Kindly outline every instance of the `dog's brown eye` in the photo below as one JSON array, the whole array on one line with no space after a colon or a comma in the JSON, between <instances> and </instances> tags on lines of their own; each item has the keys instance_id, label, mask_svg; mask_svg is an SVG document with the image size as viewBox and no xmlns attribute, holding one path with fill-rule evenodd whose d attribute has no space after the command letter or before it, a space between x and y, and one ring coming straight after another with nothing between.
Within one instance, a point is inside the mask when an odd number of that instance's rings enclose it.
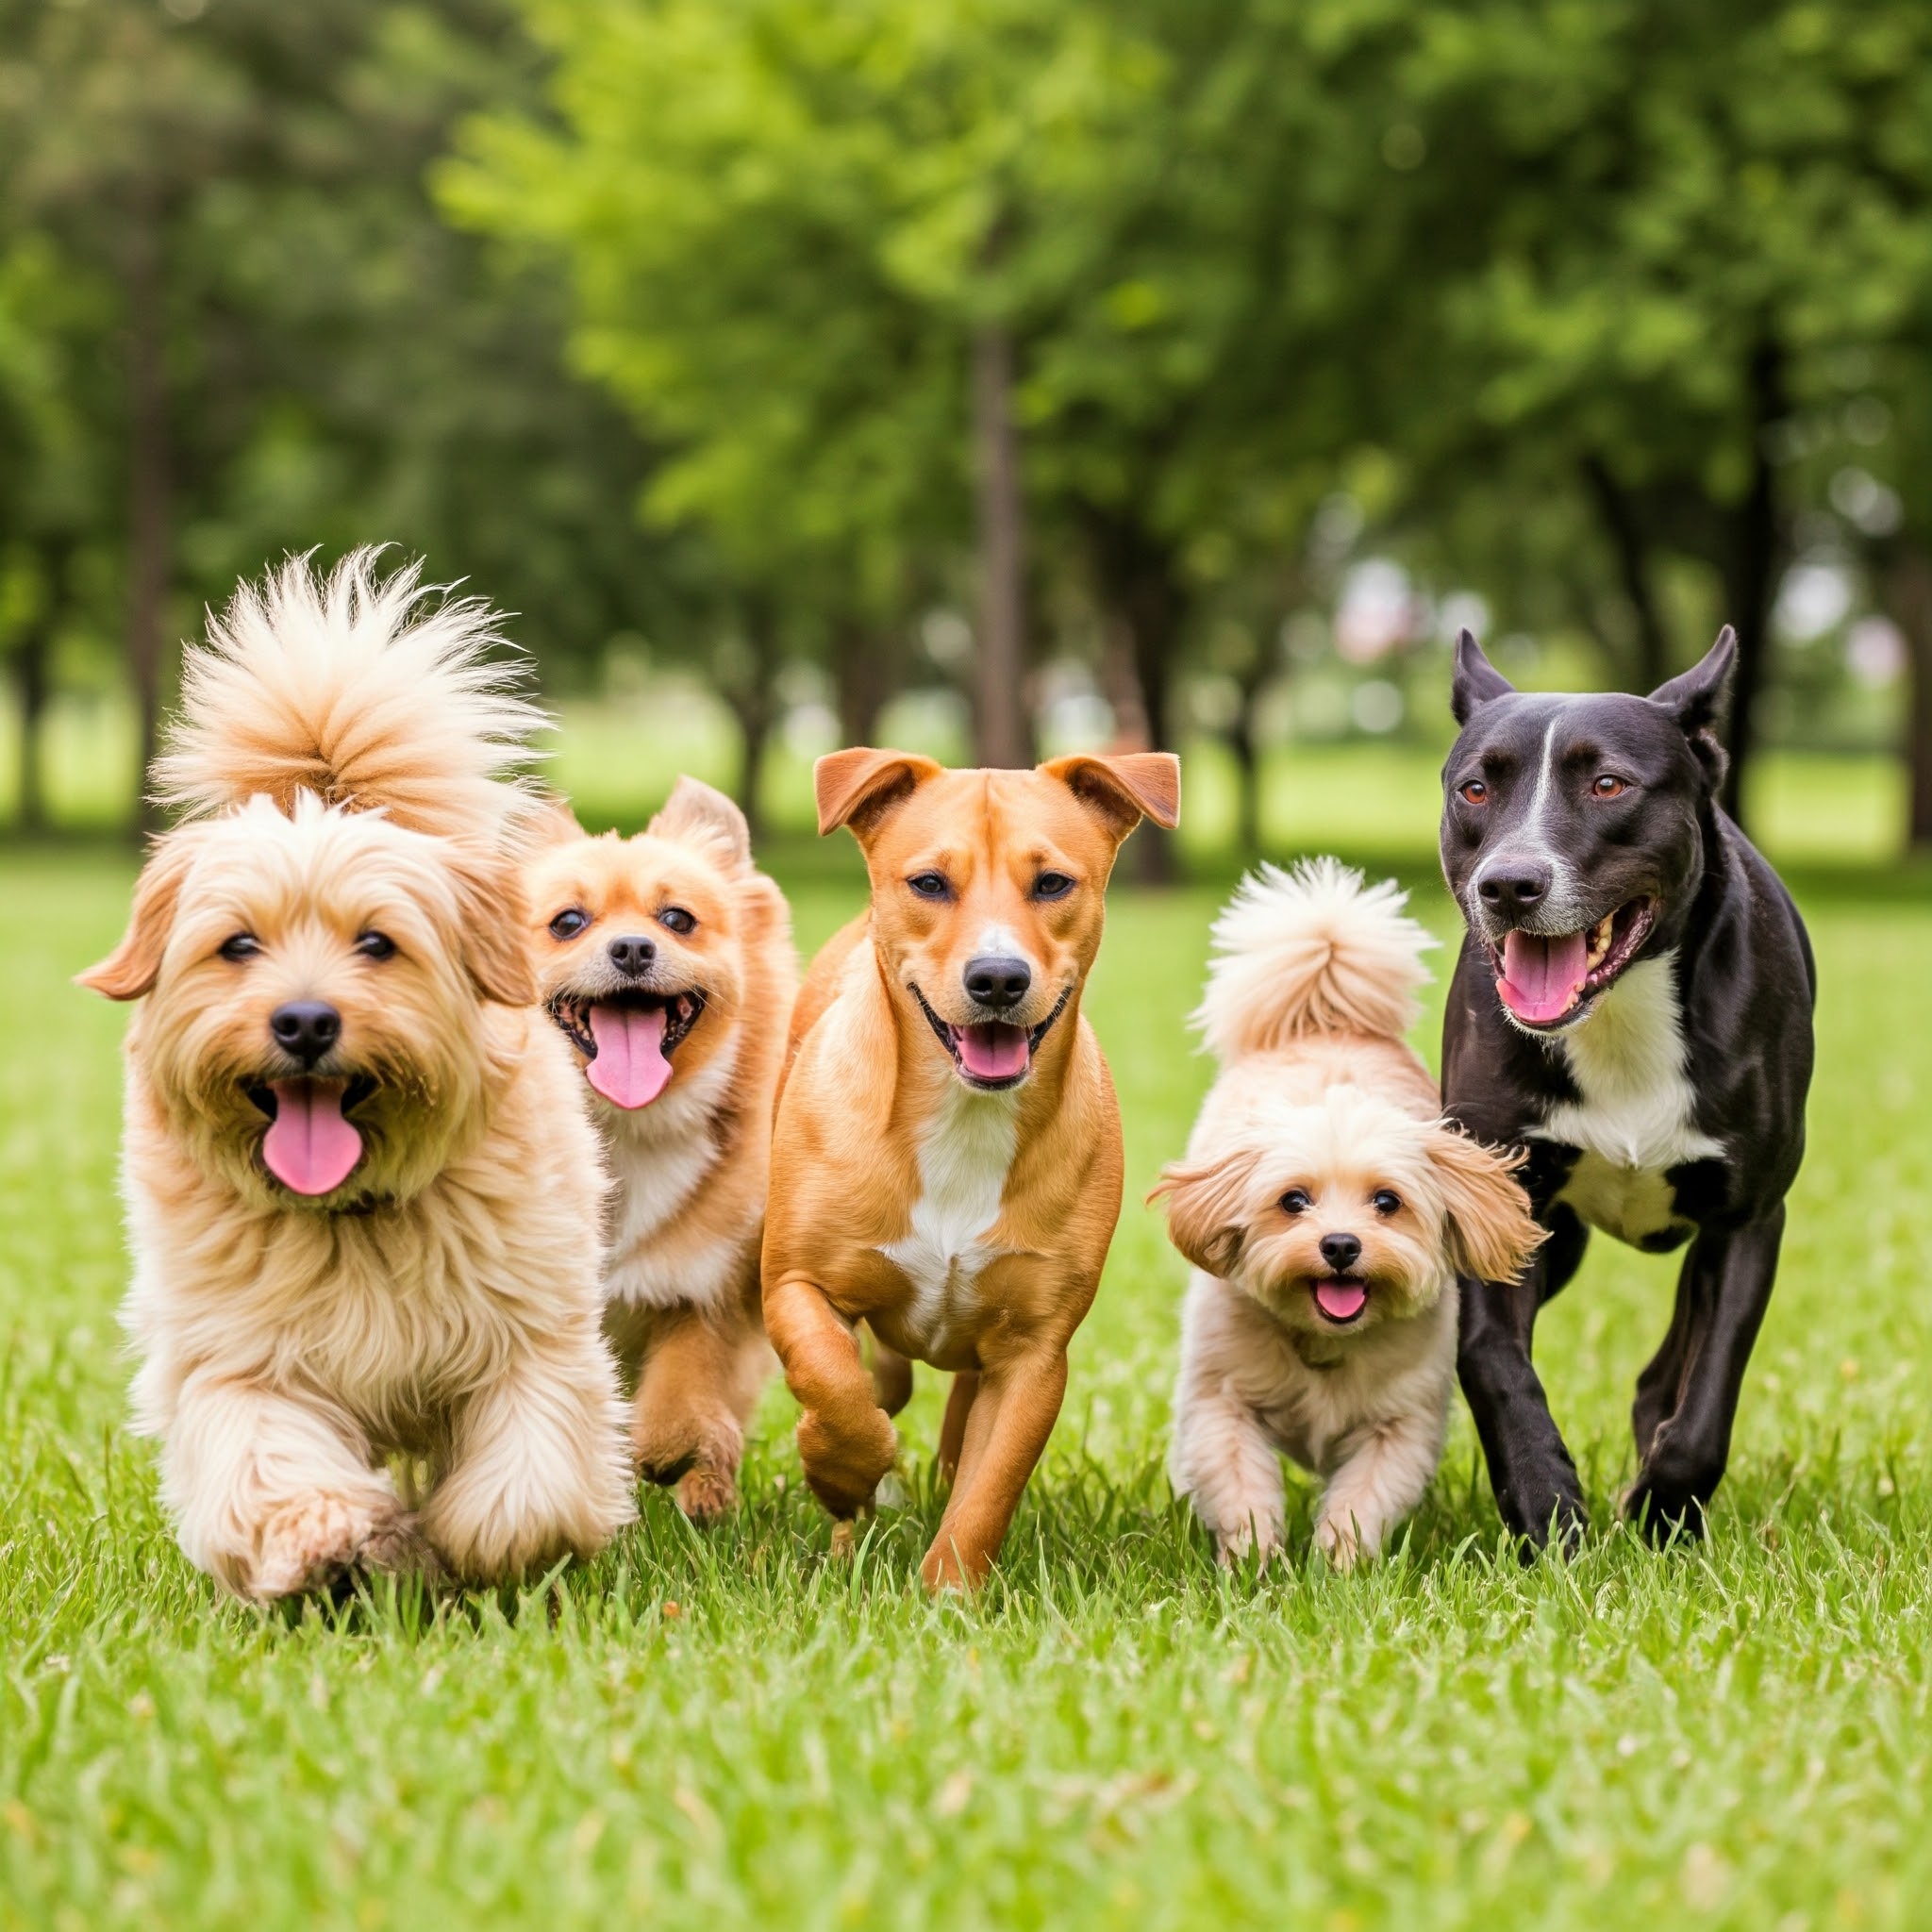
<instances>
[{"instance_id":1,"label":"dog's brown eye","mask_svg":"<svg viewBox=\"0 0 1932 1932\"><path fill-rule=\"evenodd\" d=\"M242 932L231 937L219 947L220 957L231 962L240 962L258 956L262 950L259 942L252 934Z\"/></svg>"},{"instance_id":2,"label":"dog's brown eye","mask_svg":"<svg viewBox=\"0 0 1932 1932\"><path fill-rule=\"evenodd\" d=\"M355 944L355 952L373 960L385 960L392 957L397 950L395 943L386 935L370 929L359 935Z\"/></svg>"},{"instance_id":3,"label":"dog's brown eye","mask_svg":"<svg viewBox=\"0 0 1932 1932\"><path fill-rule=\"evenodd\" d=\"M1048 901L1061 899L1073 891L1075 883L1069 875L1054 871L1047 871L1040 874L1035 883L1034 893L1036 899Z\"/></svg>"},{"instance_id":4,"label":"dog's brown eye","mask_svg":"<svg viewBox=\"0 0 1932 1932\"><path fill-rule=\"evenodd\" d=\"M911 876L907 882L910 890L920 897L932 900L942 900L948 896L949 887L943 875L936 872L928 872Z\"/></svg>"},{"instance_id":5,"label":"dog's brown eye","mask_svg":"<svg viewBox=\"0 0 1932 1932\"><path fill-rule=\"evenodd\" d=\"M1458 788L1460 796L1469 804L1478 806L1487 803L1489 789L1486 783L1479 779L1471 779Z\"/></svg>"},{"instance_id":6,"label":"dog's brown eye","mask_svg":"<svg viewBox=\"0 0 1932 1932\"><path fill-rule=\"evenodd\" d=\"M1402 1205L1399 1197L1389 1190L1380 1190L1372 1194L1371 1201L1376 1212L1384 1216L1391 1216L1400 1211Z\"/></svg>"},{"instance_id":7,"label":"dog's brown eye","mask_svg":"<svg viewBox=\"0 0 1932 1932\"><path fill-rule=\"evenodd\" d=\"M1292 1217L1301 1215L1312 1205L1310 1196L1302 1189L1291 1189L1280 1198L1280 1205L1285 1213Z\"/></svg>"},{"instance_id":8,"label":"dog's brown eye","mask_svg":"<svg viewBox=\"0 0 1932 1932\"><path fill-rule=\"evenodd\" d=\"M681 936L690 934L695 927L697 922L694 916L683 908L673 906L665 908L658 914L658 923L674 933Z\"/></svg>"},{"instance_id":9,"label":"dog's brown eye","mask_svg":"<svg viewBox=\"0 0 1932 1932\"><path fill-rule=\"evenodd\" d=\"M568 908L557 914L549 923L549 930L553 937L560 941L566 941L577 935L591 923L588 915L581 908Z\"/></svg>"},{"instance_id":10,"label":"dog's brown eye","mask_svg":"<svg viewBox=\"0 0 1932 1932\"><path fill-rule=\"evenodd\" d=\"M1592 788L1594 795L1600 798L1612 798L1621 794L1628 789L1626 781L1613 774L1606 774L1597 777Z\"/></svg>"}]
</instances>

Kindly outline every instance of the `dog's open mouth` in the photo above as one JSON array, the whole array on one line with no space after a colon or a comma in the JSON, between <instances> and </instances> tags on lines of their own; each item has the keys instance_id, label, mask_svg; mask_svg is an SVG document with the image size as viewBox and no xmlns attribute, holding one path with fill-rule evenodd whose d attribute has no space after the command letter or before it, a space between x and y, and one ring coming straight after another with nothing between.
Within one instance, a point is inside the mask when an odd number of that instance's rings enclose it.
<instances>
[{"instance_id":1,"label":"dog's open mouth","mask_svg":"<svg viewBox=\"0 0 1932 1932\"><path fill-rule=\"evenodd\" d=\"M1017 1086L1029 1073L1032 1058L1067 1006L1073 990L1069 985L1046 1017L1031 1028L996 1021L956 1025L940 1018L915 983L908 984L933 1031L946 1049L962 1079L970 1086L985 1091L998 1091Z\"/></svg>"},{"instance_id":2,"label":"dog's open mouth","mask_svg":"<svg viewBox=\"0 0 1932 1932\"><path fill-rule=\"evenodd\" d=\"M1551 1027L1573 1016L1586 1002L1607 989L1634 958L1655 924L1656 902L1646 897L1629 901L1589 929L1554 936L1514 930L1506 935L1500 949L1491 944L1490 952L1501 999L1517 1021L1533 1027Z\"/></svg>"},{"instance_id":3,"label":"dog's open mouth","mask_svg":"<svg viewBox=\"0 0 1932 1932\"><path fill-rule=\"evenodd\" d=\"M1313 1299L1319 1311L1327 1322L1338 1326L1349 1325L1358 1320L1366 1308L1369 1298L1369 1285L1360 1277L1349 1274L1316 1278L1312 1285Z\"/></svg>"},{"instance_id":4,"label":"dog's open mouth","mask_svg":"<svg viewBox=\"0 0 1932 1932\"><path fill-rule=\"evenodd\" d=\"M586 1076L593 1090L616 1106L630 1111L646 1106L661 1093L673 1074L670 1055L691 1030L706 1007L706 996L694 988L672 994L634 990L593 999L560 993L549 1002L548 1010L559 1027L587 1058Z\"/></svg>"},{"instance_id":5,"label":"dog's open mouth","mask_svg":"<svg viewBox=\"0 0 1932 1932\"><path fill-rule=\"evenodd\" d=\"M299 1075L247 1084L246 1096L270 1121L261 1144L262 1161L273 1176L294 1192L311 1197L331 1193L348 1179L363 1158L365 1139L348 1114L375 1091L375 1082L365 1074L348 1078Z\"/></svg>"}]
</instances>

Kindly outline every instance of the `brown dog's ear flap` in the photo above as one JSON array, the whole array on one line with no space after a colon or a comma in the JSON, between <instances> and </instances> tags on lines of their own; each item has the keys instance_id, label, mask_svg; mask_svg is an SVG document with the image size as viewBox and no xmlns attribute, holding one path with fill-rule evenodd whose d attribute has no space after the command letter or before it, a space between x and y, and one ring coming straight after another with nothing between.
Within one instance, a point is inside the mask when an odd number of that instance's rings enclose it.
<instances>
[{"instance_id":1,"label":"brown dog's ear flap","mask_svg":"<svg viewBox=\"0 0 1932 1932\"><path fill-rule=\"evenodd\" d=\"M1497 697L1512 693L1515 689L1491 664L1468 628L1458 631L1455 651L1451 695L1452 712L1458 726L1466 724L1475 710Z\"/></svg>"},{"instance_id":2,"label":"brown dog's ear flap","mask_svg":"<svg viewBox=\"0 0 1932 1932\"><path fill-rule=\"evenodd\" d=\"M1177 825L1180 807L1180 765L1173 753L1150 752L1106 756L1079 754L1057 758L1039 767L1043 774L1065 783L1082 802L1095 808L1108 824L1117 844L1124 841L1144 816L1166 829Z\"/></svg>"},{"instance_id":3,"label":"brown dog's ear flap","mask_svg":"<svg viewBox=\"0 0 1932 1932\"><path fill-rule=\"evenodd\" d=\"M1257 1162L1253 1155L1238 1155L1206 1165L1170 1164L1146 1198L1151 1202L1165 1197L1170 1240L1191 1263L1218 1277L1227 1277L1238 1263L1246 1230L1245 1198L1254 1177Z\"/></svg>"},{"instance_id":4,"label":"brown dog's ear flap","mask_svg":"<svg viewBox=\"0 0 1932 1932\"><path fill-rule=\"evenodd\" d=\"M1689 671L1666 682L1650 694L1649 701L1669 710L1676 720L1705 773L1707 787L1713 793L1722 786L1729 762L1720 736L1727 721L1737 656L1737 636L1732 626L1725 625L1707 656Z\"/></svg>"},{"instance_id":5,"label":"brown dog's ear flap","mask_svg":"<svg viewBox=\"0 0 1932 1932\"><path fill-rule=\"evenodd\" d=\"M458 904L458 942L469 975L482 999L511 1007L534 1005L538 991L535 973L525 951L526 903L518 868L502 858L459 855L451 862Z\"/></svg>"},{"instance_id":6,"label":"brown dog's ear flap","mask_svg":"<svg viewBox=\"0 0 1932 1932\"><path fill-rule=\"evenodd\" d=\"M176 832L158 842L137 881L127 929L114 951L106 958L76 976L76 983L116 1001L130 1001L146 995L155 985L183 885L193 856L192 834Z\"/></svg>"},{"instance_id":7,"label":"brown dog's ear flap","mask_svg":"<svg viewBox=\"0 0 1932 1932\"><path fill-rule=\"evenodd\" d=\"M821 837L849 824L863 844L891 808L927 780L941 774L943 767L926 757L891 750L854 747L825 755L815 762L813 777Z\"/></svg>"},{"instance_id":8,"label":"brown dog's ear flap","mask_svg":"<svg viewBox=\"0 0 1932 1932\"><path fill-rule=\"evenodd\" d=\"M738 805L721 791L689 775L680 775L666 802L646 826L648 834L701 849L726 872L741 874L751 870L751 844L747 819Z\"/></svg>"},{"instance_id":9,"label":"brown dog's ear flap","mask_svg":"<svg viewBox=\"0 0 1932 1932\"><path fill-rule=\"evenodd\" d=\"M1513 1176L1522 1158L1505 1158L1452 1126L1445 1125L1431 1137L1430 1157L1444 1191L1451 1257L1459 1273L1480 1280L1505 1283L1516 1281L1546 1236L1530 1212L1527 1196Z\"/></svg>"}]
</instances>

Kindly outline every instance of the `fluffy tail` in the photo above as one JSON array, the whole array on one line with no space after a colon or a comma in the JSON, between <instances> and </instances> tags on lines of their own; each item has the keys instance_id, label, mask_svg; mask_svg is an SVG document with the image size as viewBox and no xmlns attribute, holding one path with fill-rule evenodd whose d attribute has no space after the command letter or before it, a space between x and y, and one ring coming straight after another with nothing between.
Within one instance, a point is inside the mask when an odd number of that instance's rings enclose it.
<instances>
[{"instance_id":1,"label":"fluffy tail","mask_svg":"<svg viewBox=\"0 0 1932 1932\"><path fill-rule=\"evenodd\" d=\"M516 691L521 669L488 655L504 643L497 614L479 598L443 599L421 582L420 561L377 578L377 550L364 547L320 578L307 558L288 559L259 585L243 584L223 614L209 616L207 644L186 654L182 712L151 773L157 802L200 817L264 793L289 812L299 791L354 809L382 809L399 824L438 837L488 837L525 806L529 794L506 774L527 755L526 740L546 719Z\"/></svg>"},{"instance_id":2,"label":"fluffy tail","mask_svg":"<svg viewBox=\"0 0 1932 1932\"><path fill-rule=\"evenodd\" d=\"M1193 1018L1210 1050L1225 1063L1245 1055L1273 1051L1307 1035L1340 1032L1400 1039L1420 1014L1418 990L1429 980L1420 956L1438 942L1403 909L1407 896L1391 880L1366 887L1359 874L1329 857L1301 861L1291 874L1267 864L1244 879L1213 925L1214 952L1202 1002Z\"/></svg>"}]
</instances>

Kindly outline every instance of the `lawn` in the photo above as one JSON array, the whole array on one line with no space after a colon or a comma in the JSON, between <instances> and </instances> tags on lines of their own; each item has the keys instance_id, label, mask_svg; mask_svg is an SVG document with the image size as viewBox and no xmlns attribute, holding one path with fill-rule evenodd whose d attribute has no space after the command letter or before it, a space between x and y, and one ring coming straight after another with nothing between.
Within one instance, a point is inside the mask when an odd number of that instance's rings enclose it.
<instances>
[{"instance_id":1,"label":"lawn","mask_svg":"<svg viewBox=\"0 0 1932 1932\"><path fill-rule=\"evenodd\" d=\"M121 1014L66 983L117 934L129 871L108 855L0 858L0 1926L1582 1926L1877 1927L1925 1924L1932 1893L1928 1784L1932 1551L1932 1034L1924 1022L1932 910L1924 894L1807 877L1824 991L1810 1155L1708 1545L1660 1558L1603 1525L1631 1464L1625 1411L1635 1373L1664 1327L1673 1264L1601 1246L1544 1323L1539 1359L1583 1467L1601 1531L1571 1566L1507 1558L1465 1417L1405 1551L1377 1573L1339 1580L1313 1564L1224 1577L1169 1497L1160 1468L1182 1270L1138 1196L1181 1142L1208 1073L1181 1028L1200 977L1211 894L1118 895L1090 1008L1116 1071L1126 1122L1130 1196L1100 1299L1077 1343L1067 1411L992 1584L974 1604L927 1604L912 1578L929 1527L937 1399L929 1378L908 1420L908 1507L880 1512L857 1563L839 1564L797 1475L783 1390L766 1401L739 1522L703 1537L657 1498L612 1552L518 1602L369 1603L286 1621L223 1604L175 1553L157 1507L149 1448L125 1434L115 1306L125 1274L112 1191ZM797 890L800 937L816 941L855 902L836 876ZM1425 876L1417 903L1441 926L1448 909Z\"/></svg>"}]
</instances>

